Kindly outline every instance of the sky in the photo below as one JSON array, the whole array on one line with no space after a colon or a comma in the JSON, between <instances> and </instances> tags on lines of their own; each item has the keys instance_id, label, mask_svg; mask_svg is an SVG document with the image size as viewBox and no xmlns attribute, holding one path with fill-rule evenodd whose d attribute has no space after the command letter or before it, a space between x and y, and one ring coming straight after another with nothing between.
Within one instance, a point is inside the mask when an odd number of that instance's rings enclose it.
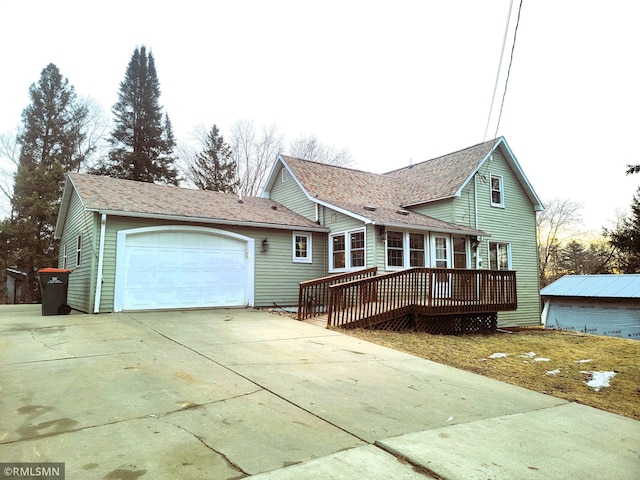
<instances>
[{"instance_id":1,"label":"sky","mask_svg":"<svg viewBox=\"0 0 640 480\"><path fill-rule=\"evenodd\" d=\"M112 0L108 2L61 0L0 0L2 74L0 78L0 134L20 125L22 111L30 102L27 91L47 65L53 62L81 96L90 96L102 105L109 117L134 48L144 45L153 53L161 89L161 102L172 121L177 141L186 141L197 125L216 126L226 135L237 120L253 120L257 126L275 124L288 141L300 135L315 135L326 144L350 149L357 169L381 173L463 149L499 135L503 135L542 202L561 197L581 204L585 229L598 233L602 227L612 227L620 212L628 209L640 183L640 175L625 176L626 164L640 162L636 144L640 131L640 70L638 63L640 3L635 0L523 0L500 123L498 119L513 42L519 0L491 0L301 1L287 0L180 0ZM504 37L507 43L498 77Z\"/></svg>"}]
</instances>

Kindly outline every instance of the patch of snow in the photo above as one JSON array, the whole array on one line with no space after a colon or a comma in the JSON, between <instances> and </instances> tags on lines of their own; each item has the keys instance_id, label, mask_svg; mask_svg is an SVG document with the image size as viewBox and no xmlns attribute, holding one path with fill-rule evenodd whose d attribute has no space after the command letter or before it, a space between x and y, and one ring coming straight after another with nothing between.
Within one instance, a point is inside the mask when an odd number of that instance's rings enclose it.
<instances>
[{"instance_id":1,"label":"patch of snow","mask_svg":"<svg viewBox=\"0 0 640 480\"><path fill-rule=\"evenodd\" d=\"M530 352L523 354L519 355L519 357L526 358L532 358L536 356L536 353L534 352Z\"/></svg>"},{"instance_id":2,"label":"patch of snow","mask_svg":"<svg viewBox=\"0 0 640 480\"><path fill-rule=\"evenodd\" d=\"M604 387L609 387L610 385L609 381L617 374L612 371L601 371L603 372L596 371L590 372L582 371L581 373L585 374L589 376L590 380L584 382L596 391L598 391Z\"/></svg>"},{"instance_id":3,"label":"patch of snow","mask_svg":"<svg viewBox=\"0 0 640 480\"><path fill-rule=\"evenodd\" d=\"M447 423L448 422L452 421L454 417L452 416L451 416L447 419Z\"/></svg>"},{"instance_id":4,"label":"patch of snow","mask_svg":"<svg viewBox=\"0 0 640 480\"><path fill-rule=\"evenodd\" d=\"M574 362L576 363L588 363L592 361L592 359L585 359L583 360L578 360Z\"/></svg>"},{"instance_id":5,"label":"patch of snow","mask_svg":"<svg viewBox=\"0 0 640 480\"><path fill-rule=\"evenodd\" d=\"M549 360L551 359L542 357L538 357L533 360L536 362L546 362L551 361Z\"/></svg>"},{"instance_id":6,"label":"patch of snow","mask_svg":"<svg viewBox=\"0 0 640 480\"><path fill-rule=\"evenodd\" d=\"M493 359L497 358L504 358L508 356L508 354L504 353L494 353L488 357Z\"/></svg>"},{"instance_id":7,"label":"patch of snow","mask_svg":"<svg viewBox=\"0 0 640 480\"><path fill-rule=\"evenodd\" d=\"M559 374L561 370L559 369L555 369L557 370L547 371L546 374L547 375L553 376Z\"/></svg>"}]
</instances>

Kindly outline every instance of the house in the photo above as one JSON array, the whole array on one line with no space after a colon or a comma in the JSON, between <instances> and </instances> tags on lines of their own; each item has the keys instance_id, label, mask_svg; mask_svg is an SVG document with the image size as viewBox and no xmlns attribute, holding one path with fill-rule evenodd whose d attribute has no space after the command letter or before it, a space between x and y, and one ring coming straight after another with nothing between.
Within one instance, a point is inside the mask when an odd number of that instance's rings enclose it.
<instances>
[{"instance_id":1,"label":"house","mask_svg":"<svg viewBox=\"0 0 640 480\"><path fill-rule=\"evenodd\" d=\"M599 335L640 340L640 274L627 274L623 275L604 274L600 275L566 275L540 290L544 306L542 316L542 323L545 328L574 331Z\"/></svg>"},{"instance_id":2,"label":"house","mask_svg":"<svg viewBox=\"0 0 640 480\"><path fill-rule=\"evenodd\" d=\"M55 235L61 240L59 267L74 269L69 280L69 304L75 309L94 312L220 306L297 306L299 281L376 266L379 273L396 272L413 266L517 271L517 311L500 312L498 319L502 326L540 324L540 312L535 215L543 206L503 137L444 156L384 174L337 167L281 155L275 160L262 197L239 199L236 195L194 190L71 173L67 178Z\"/></svg>"},{"instance_id":3,"label":"house","mask_svg":"<svg viewBox=\"0 0 640 480\"><path fill-rule=\"evenodd\" d=\"M27 277L26 273L12 268L6 268L7 278L7 304L17 304L24 303L25 298L26 278Z\"/></svg>"},{"instance_id":4,"label":"house","mask_svg":"<svg viewBox=\"0 0 640 480\"><path fill-rule=\"evenodd\" d=\"M392 272L411 267L439 267L469 269L513 270L517 272L517 311L499 312L498 321L501 326L540 325L540 307L536 228L536 212L544 208L505 139L501 137L460 151L383 174L377 174L332 166L280 155L274 165L263 194L329 230L325 262L329 274L376 266L379 272Z\"/></svg>"}]
</instances>

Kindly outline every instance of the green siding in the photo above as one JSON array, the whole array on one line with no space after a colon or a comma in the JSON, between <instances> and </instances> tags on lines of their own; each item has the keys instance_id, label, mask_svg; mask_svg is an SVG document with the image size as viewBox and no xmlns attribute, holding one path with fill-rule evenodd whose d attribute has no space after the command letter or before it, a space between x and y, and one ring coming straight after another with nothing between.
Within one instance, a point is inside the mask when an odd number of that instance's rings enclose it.
<instances>
[{"instance_id":1,"label":"green siding","mask_svg":"<svg viewBox=\"0 0 640 480\"><path fill-rule=\"evenodd\" d=\"M448 222L455 223L453 219L453 210L451 198L446 200L441 200L410 208L412 210L424 215L430 216Z\"/></svg>"},{"instance_id":2,"label":"green siding","mask_svg":"<svg viewBox=\"0 0 640 480\"><path fill-rule=\"evenodd\" d=\"M71 196L66 221L60 241L60 250L58 264L61 269L64 265L64 249L66 244L67 258L66 268L73 270L69 277L69 282L67 302L72 308L84 312L91 312L93 306L94 284L93 273L97 264L98 245L94 220L95 214L91 212L86 212L75 190ZM78 268L76 264L77 235L82 235L81 264Z\"/></svg>"},{"instance_id":3,"label":"green siding","mask_svg":"<svg viewBox=\"0 0 640 480\"><path fill-rule=\"evenodd\" d=\"M489 241L511 243L512 270L516 270L518 301L518 310L514 312L499 312L499 326L540 325L540 304L537 247L536 238L536 214L532 204L501 152L495 151L492 160L486 163L480 171L487 178L486 182L481 178L477 178L478 210L478 228L491 235L481 243L481 256L484 268L489 268L488 245ZM491 206L490 174L501 175L503 179L504 208Z\"/></svg>"},{"instance_id":4,"label":"green siding","mask_svg":"<svg viewBox=\"0 0 640 480\"><path fill-rule=\"evenodd\" d=\"M193 223L188 225L229 231L255 239L255 264L254 305L272 307L275 303L282 306L297 305L299 282L323 276L326 271L326 255L327 247L325 234L314 233L312 237L312 264L293 262L293 231L269 229ZM164 221L108 216L105 243L103 276L104 280L100 305L100 312L113 312L114 300L117 234L120 230L164 225L184 225L184 223L173 221ZM262 253L262 241L265 237L269 239L269 251Z\"/></svg>"},{"instance_id":5,"label":"green siding","mask_svg":"<svg viewBox=\"0 0 640 480\"><path fill-rule=\"evenodd\" d=\"M282 182L282 171L284 168L283 166L278 172L272 188L269 194L269 198L285 206L291 210L313 221L316 221L316 209L315 202L309 200L304 192L291 175L286 174L286 180Z\"/></svg>"}]
</instances>

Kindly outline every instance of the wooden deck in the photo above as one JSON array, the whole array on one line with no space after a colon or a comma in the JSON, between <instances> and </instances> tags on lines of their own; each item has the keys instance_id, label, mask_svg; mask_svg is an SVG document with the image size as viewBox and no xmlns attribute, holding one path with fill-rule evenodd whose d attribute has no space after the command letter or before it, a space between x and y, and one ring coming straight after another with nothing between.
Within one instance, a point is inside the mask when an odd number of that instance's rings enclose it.
<instances>
[{"instance_id":1,"label":"wooden deck","mask_svg":"<svg viewBox=\"0 0 640 480\"><path fill-rule=\"evenodd\" d=\"M346 328L362 327L367 328L405 316L430 316L434 317L490 314L500 311L515 310L517 306L516 283L516 272L509 271L425 268L413 268L392 273L376 276L367 275L357 279L335 282L327 286L328 296L326 306L314 304L315 315L320 315L326 312L328 325ZM304 298L301 287L301 298Z\"/></svg>"}]
</instances>

